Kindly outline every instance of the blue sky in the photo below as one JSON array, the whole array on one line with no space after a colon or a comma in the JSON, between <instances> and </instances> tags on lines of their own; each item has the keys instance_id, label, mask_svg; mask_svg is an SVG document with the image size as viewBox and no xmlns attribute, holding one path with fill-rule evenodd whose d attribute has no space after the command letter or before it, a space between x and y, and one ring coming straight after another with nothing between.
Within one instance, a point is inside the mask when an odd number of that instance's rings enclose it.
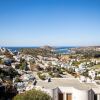
<instances>
[{"instance_id":1,"label":"blue sky","mask_svg":"<svg viewBox=\"0 0 100 100\"><path fill-rule=\"evenodd\" d=\"M100 34L100 0L0 0L0 46L40 46L44 45L59 46L81 46L96 45L100 45L100 38L99 40Z\"/></svg>"}]
</instances>

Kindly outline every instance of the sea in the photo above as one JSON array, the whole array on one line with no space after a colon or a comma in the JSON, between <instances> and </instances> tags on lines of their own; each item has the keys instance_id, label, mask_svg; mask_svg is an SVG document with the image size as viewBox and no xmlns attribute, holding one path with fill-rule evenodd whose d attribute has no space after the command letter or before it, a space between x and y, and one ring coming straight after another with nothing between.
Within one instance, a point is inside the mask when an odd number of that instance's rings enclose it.
<instances>
[{"instance_id":1,"label":"sea","mask_svg":"<svg viewBox=\"0 0 100 100\"><path fill-rule=\"evenodd\" d=\"M74 47L62 46L58 47L54 47L56 53L63 54L69 54L70 52L71 47L72 48L76 48ZM3 47L10 50L13 52L18 51L23 48L41 48L39 47Z\"/></svg>"}]
</instances>

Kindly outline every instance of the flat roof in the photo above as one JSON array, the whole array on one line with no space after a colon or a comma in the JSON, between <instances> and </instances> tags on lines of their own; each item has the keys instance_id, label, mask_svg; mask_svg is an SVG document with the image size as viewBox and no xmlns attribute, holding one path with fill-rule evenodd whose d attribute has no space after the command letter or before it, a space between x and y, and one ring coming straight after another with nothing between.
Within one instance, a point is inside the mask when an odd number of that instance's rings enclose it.
<instances>
[{"instance_id":1,"label":"flat roof","mask_svg":"<svg viewBox=\"0 0 100 100\"><path fill-rule=\"evenodd\" d=\"M80 90L88 90L94 88L98 88L96 87L98 86L93 83L79 83L81 82L77 79L73 78L69 79L69 78L64 79L66 78L53 78L52 77L51 82L44 81L40 80L37 81L37 85L35 86L40 86L46 89L53 89L59 87L73 87Z\"/></svg>"}]
</instances>

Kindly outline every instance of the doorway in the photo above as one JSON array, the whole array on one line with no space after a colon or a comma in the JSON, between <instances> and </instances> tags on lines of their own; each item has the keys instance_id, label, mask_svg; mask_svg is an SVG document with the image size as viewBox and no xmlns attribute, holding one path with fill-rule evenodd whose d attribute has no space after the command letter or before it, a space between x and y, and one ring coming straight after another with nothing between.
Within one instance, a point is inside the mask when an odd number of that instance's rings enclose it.
<instances>
[{"instance_id":1,"label":"doorway","mask_svg":"<svg viewBox=\"0 0 100 100\"><path fill-rule=\"evenodd\" d=\"M73 94L70 93L66 94L66 100L72 100L72 95Z\"/></svg>"},{"instance_id":2,"label":"doorway","mask_svg":"<svg viewBox=\"0 0 100 100\"><path fill-rule=\"evenodd\" d=\"M63 93L59 93L58 96L58 100L63 100Z\"/></svg>"}]
</instances>

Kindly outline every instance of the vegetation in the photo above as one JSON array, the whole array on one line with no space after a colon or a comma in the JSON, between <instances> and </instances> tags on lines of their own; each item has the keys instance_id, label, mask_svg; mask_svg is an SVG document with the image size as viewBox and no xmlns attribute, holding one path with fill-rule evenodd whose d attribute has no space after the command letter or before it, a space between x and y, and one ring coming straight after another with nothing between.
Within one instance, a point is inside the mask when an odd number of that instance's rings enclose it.
<instances>
[{"instance_id":1,"label":"vegetation","mask_svg":"<svg viewBox=\"0 0 100 100\"><path fill-rule=\"evenodd\" d=\"M100 76L96 77L95 76L95 80L100 80Z\"/></svg>"},{"instance_id":2,"label":"vegetation","mask_svg":"<svg viewBox=\"0 0 100 100\"><path fill-rule=\"evenodd\" d=\"M49 57L50 56L54 56L54 52L53 52L50 50L42 48L24 48L20 50L23 54L27 54L32 55L35 57L37 57L37 55L45 56Z\"/></svg>"},{"instance_id":3,"label":"vegetation","mask_svg":"<svg viewBox=\"0 0 100 100\"><path fill-rule=\"evenodd\" d=\"M45 80L46 78L47 77L40 72L37 73L38 77L42 80Z\"/></svg>"},{"instance_id":4,"label":"vegetation","mask_svg":"<svg viewBox=\"0 0 100 100\"><path fill-rule=\"evenodd\" d=\"M22 82L22 80L18 77L16 77L15 82Z\"/></svg>"},{"instance_id":5,"label":"vegetation","mask_svg":"<svg viewBox=\"0 0 100 100\"><path fill-rule=\"evenodd\" d=\"M92 65L91 69L100 69L100 64L98 64L93 66Z\"/></svg>"},{"instance_id":6,"label":"vegetation","mask_svg":"<svg viewBox=\"0 0 100 100\"><path fill-rule=\"evenodd\" d=\"M72 65L75 66L79 66L80 62L76 61L73 61Z\"/></svg>"},{"instance_id":7,"label":"vegetation","mask_svg":"<svg viewBox=\"0 0 100 100\"><path fill-rule=\"evenodd\" d=\"M66 70L69 74L74 75L75 71L73 68L68 68L70 69L66 69Z\"/></svg>"},{"instance_id":8,"label":"vegetation","mask_svg":"<svg viewBox=\"0 0 100 100\"><path fill-rule=\"evenodd\" d=\"M16 96L17 92L16 86L15 88L12 84L9 84L5 86L2 86L2 88L0 92L0 100L12 100L13 97Z\"/></svg>"},{"instance_id":9,"label":"vegetation","mask_svg":"<svg viewBox=\"0 0 100 100\"><path fill-rule=\"evenodd\" d=\"M30 69L26 66L28 65L26 61L24 61L26 60L21 58L20 60L20 64L18 64L16 65L16 69L26 70L26 71Z\"/></svg>"},{"instance_id":10,"label":"vegetation","mask_svg":"<svg viewBox=\"0 0 100 100\"><path fill-rule=\"evenodd\" d=\"M54 77L53 72L49 71L48 74L52 77Z\"/></svg>"},{"instance_id":11,"label":"vegetation","mask_svg":"<svg viewBox=\"0 0 100 100\"><path fill-rule=\"evenodd\" d=\"M5 79L5 77L9 76L12 80L16 75L18 75L18 73L15 69L11 68L7 69L1 69L0 67L0 78Z\"/></svg>"},{"instance_id":12,"label":"vegetation","mask_svg":"<svg viewBox=\"0 0 100 100\"><path fill-rule=\"evenodd\" d=\"M11 55L10 53L7 49L4 53L4 55L8 58L12 59L13 57L12 53Z\"/></svg>"},{"instance_id":13,"label":"vegetation","mask_svg":"<svg viewBox=\"0 0 100 100\"><path fill-rule=\"evenodd\" d=\"M0 58L0 64L4 64L4 60L3 62L2 58Z\"/></svg>"},{"instance_id":14,"label":"vegetation","mask_svg":"<svg viewBox=\"0 0 100 100\"><path fill-rule=\"evenodd\" d=\"M77 49L75 54L82 54L84 58L100 58L100 51L92 50L85 50L83 49L79 50Z\"/></svg>"},{"instance_id":15,"label":"vegetation","mask_svg":"<svg viewBox=\"0 0 100 100\"><path fill-rule=\"evenodd\" d=\"M88 70L89 72L88 68L86 71L82 73L83 76L88 77L89 77L88 74Z\"/></svg>"},{"instance_id":16,"label":"vegetation","mask_svg":"<svg viewBox=\"0 0 100 100\"><path fill-rule=\"evenodd\" d=\"M33 90L28 91L24 93L16 95L13 99L14 100L51 100L51 97L47 94L39 90L37 90L33 89Z\"/></svg>"}]
</instances>

